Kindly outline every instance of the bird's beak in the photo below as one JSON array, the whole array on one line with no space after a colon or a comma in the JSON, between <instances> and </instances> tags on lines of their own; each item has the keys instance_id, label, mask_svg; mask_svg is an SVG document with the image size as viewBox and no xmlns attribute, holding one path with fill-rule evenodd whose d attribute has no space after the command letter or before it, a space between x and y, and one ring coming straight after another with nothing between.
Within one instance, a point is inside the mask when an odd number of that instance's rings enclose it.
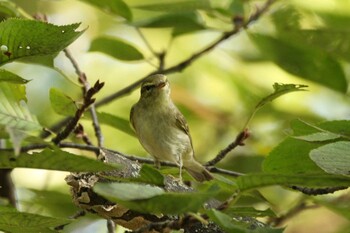
<instances>
[{"instance_id":1,"label":"bird's beak","mask_svg":"<svg viewBox=\"0 0 350 233\"><path fill-rule=\"evenodd\" d=\"M158 90L159 89L160 89L164 87L165 85L166 87L166 82L162 82L160 83L156 86Z\"/></svg>"}]
</instances>

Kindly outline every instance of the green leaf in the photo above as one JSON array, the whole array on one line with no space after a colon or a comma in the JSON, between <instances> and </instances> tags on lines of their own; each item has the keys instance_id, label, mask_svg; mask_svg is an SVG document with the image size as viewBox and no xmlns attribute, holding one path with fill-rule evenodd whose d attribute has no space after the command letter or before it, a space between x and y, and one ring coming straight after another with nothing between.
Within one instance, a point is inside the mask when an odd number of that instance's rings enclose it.
<instances>
[{"instance_id":1,"label":"green leaf","mask_svg":"<svg viewBox=\"0 0 350 233\"><path fill-rule=\"evenodd\" d=\"M143 164L138 177L135 180L146 183L161 186L165 185L164 184L164 177L160 172L158 169L156 169L152 166L145 164Z\"/></svg>"},{"instance_id":2,"label":"green leaf","mask_svg":"<svg viewBox=\"0 0 350 233\"><path fill-rule=\"evenodd\" d=\"M108 198L115 196L116 199L120 201L133 201L149 199L153 197L158 196L165 193L165 191L157 186L153 186L145 184L129 183L99 183L94 186L94 191ZM114 198L110 199L114 201Z\"/></svg>"},{"instance_id":3,"label":"green leaf","mask_svg":"<svg viewBox=\"0 0 350 233\"><path fill-rule=\"evenodd\" d=\"M173 36L179 36L187 33L191 33L200 30L206 29L205 25L204 25L203 21L198 14L194 13L184 13L182 14L168 14L149 19L139 22L134 23L135 26L143 28L173 28Z\"/></svg>"},{"instance_id":4,"label":"green leaf","mask_svg":"<svg viewBox=\"0 0 350 233\"><path fill-rule=\"evenodd\" d=\"M340 142L331 143L320 147L311 151L310 154L310 158L321 168L328 173L332 174L345 175L350 175L350 142L346 141L338 141Z\"/></svg>"},{"instance_id":5,"label":"green leaf","mask_svg":"<svg viewBox=\"0 0 350 233\"><path fill-rule=\"evenodd\" d=\"M66 95L61 91L60 90L55 88L51 88L50 91L50 99L51 105L54 111L59 114L61 115L68 116L74 116L77 109L77 107L74 101L70 97Z\"/></svg>"},{"instance_id":6,"label":"green leaf","mask_svg":"<svg viewBox=\"0 0 350 233\"><path fill-rule=\"evenodd\" d=\"M100 123L108 125L117 129L132 136L135 136L135 134L133 130L131 129L129 121L117 116L112 115L108 113L103 113L97 113L98 118Z\"/></svg>"},{"instance_id":7,"label":"green leaf","mask_svg":"<svg viewBox=\"0 0 350 233\"><path fill-rule=\"evenodd\" d=\"M314 174L325 173L310 159L309 155L310 151L325 144L326 143L320 142L309 142L292 138L287 138L271 151L269 155L263 163L263 171L271 173L276 173L288 175L295 174Z\"/></svg>"},{"instance_id":8,"label":"green leaf","mask_svg":"<svg viewBox=\"0 0 350 233\"><path fill-rule=\"evenodd\" d=\"M237 183L239 187L242 192L258 188L275 185L290 186L295 186L293 185L299 186L316 188L327 187L350 186L350 178L344 176L340 176L325 174L319 173L321 174L305 175L288 175L281 173L277 174L256 173L258 174L251 174L242 176L237 178Z\"/></svg>"},{"instance_id":9,"label":"green leaf","mask_svg":"<svg viewBox=\"0 0 350 233\"><path fill-rule=\"evenodd\" d=\"M0 23L0 43L2 47L0 55L0 65L21 58L32 56L40 56L53 55L64 49L83 33L85 31L76 31L79 25L80 24L75 24L62 26L58 26L51 24L34 20L14 19L9 19Z\"/></svg>"},{"instance_id":10,"label":"green leaf","mask_svg":"<svg viewBox=\"0 0 350 233\"><path fill-rule=\"evenodd\" d=\"M89 51L95 51L104 53L113 57L120 60L127 61L132 61L143 60L144 58L143 54L132 45L122 39L109 37L101 37L94 39L91 44Z\"/></svg>"},{"instance_id":11,"label":"green leaf","mask_svg":"<svg viewBox=\"0 0 350 233\"><path fill-rule=\"evenodd\" d=\"M26 101L25 92L25 87L22 85L15 84L7 82L0 82L0 125L2 125L13 129L27 132L31 132L39 130L42 128L38 122L35 116L30 113L25 101Z\"/></svg>"},{"instance_id":12,"label":"green leaf","mask_svg":"<svg viewBox=\"0 0 350 233\"><path fill-rule=\"evenodd\" d=\"M180 1L179 1L155 3L140 5L133 6L133 8L142 9L140 10L159 11L164 11L168 13L180 13L198 10L211 10L210 0L182 0Z\"/></svg>"},{"instance_id":13,"label":"green leaf","mask_svg":"<svg viewBox=\"0 0 350 233\"><path fill-rule=\"evenodd\" d=\"M22 195L21 196L20 201L22 209L27 209L31 208L32 213L43 214L43 215L59 217L65 217L74 215L79 210L78 206L72 205L72 195L68 193L62 193L61 191L67 191L65 190L56 191L50 190L40 190L20 188L18 192Z\"/></svg>"},{"instance_id":14,"label":"green leaf","mask_svg":"<svg viewBox=\"0 0 350 233\"><path fill-rule=\"evenodd\" d=\"M71 224L72 220L57 218L50 217L34 214L22 212L17 212L13 210L10 210L7 208L0 207L0 230L7 232L16 233L20 233L25 232L34 233L38 232L47 233L57 232L50 229L61 225Z\"/></svg>"},{"instance_id":15,"label":"green leaf","mask_svg":"<svg viewBox=\"0 0 350 233\"><path fill-rule=\"evenodd\" d=\"M295 84L286 84L274 83L273 88L274 88L274 92L271 94L265 97L257 104L256 108L260 108L266 104L272 101L281 96L292 92L299 91L307 91L303 88L309 87L307 85Z\"/></svg>"},{"instance_id":16,"label":"green leaf","mask_svg":"<svg viewBox=\"0 0 350 233\"><path fill-rule=\"evenodd\" d=\"M11 153L1 152L4 154L0 158L0 168L19 168L17 167L42 169L75 172L88 172L109 171L117 169L116 167L102 162L97 160L90 159L86 157L80 156L67 152L57 149L49 149L47 148L40 152L36 152L32 154L25 154L23 153L16 157L14 157Z\"/></svg>"},{"instance_id":17,"label":"green leaf","mask_svg":"<svg viewBox=\"0 0 350 233\"><path fill-rule=\"evenodd\" d=\"M128 6L124 1L120 0L80 0L94 6L107 13L122 17L129 21L133 20L132 19L132 13L129 7Z\"/></svg>"},{"instance_id":18,"label":"green leaf","mask_svg":"<svg viewBox=\"0 0 350 233\"><path fill-rule=\"evenodd\" d=\"M304 121L300 120L294 120L291 125L293 130L294 138L311 142L324 141L334 140L340 138L350 139L350 131L344 130L350 128L350 121L337 121L323 122L319 124L313 125Z\"/></svg>"},{"instance_id":19,"label":"green leaf","mask_svg":"<svg viewBox=\"0 0 350 233\"><path fill-rule=\"evenodd\" d=\"M226 214L232 217L242 217L246 216L251 217L276 217L276 214L270 209L262 210L258 210L252 207L238 207L232 206L225 210L224 209L225 214Z\"/></svg>"},{"instance_id":20,"label":"green leaf","mask_svg":"<svg viewBox=\"0 0 350 233\"><path fill-rule=\"evenodd\" d=\"M261 52L264 55L283 69L292 74L308 80L313 81L340 92L345 93L347 89L347 84L344 72L338 61L337 61L323 51L301 44L298 46L283 40L260 34L250 34L250 38L254 42Z\"/></svg>"},{"instance_id":21,"label":"green leaf","mask_svg":"<svg viewBox=\"0 0 350 233\"><path fill-rule=\"evenodd\" d=\"M16 84L25 84L29 82L29 80L24 79L17 75L6 70L0 69L0 83L3 82L8 82Z\"/></svg>"},{"instance_id":22,"label":"green leaf","mask_svg":"<svg viewBox=\"0 0 350 233\"><path fill-rule=\"evenodd\" d=\"M15 4L12 2L5 0L1 0L0 3L0 20L2 21L7 18L13 17L20 18L31 18L31 16L25 12Z\"/></svg>"},{"instance_id":23,"label":"green leaf","mask_svg":"<svg viewBox=\"0 0 350 233\"><path fill-rule=\"evenodd\" d=\"M211 210L207 210L206 213L212 221L219 225L225 232L230 233L245 233L249 232L247 230L243 228L238 226L231 216L225 214L219 211L214 209L209 209Z\"/></svg>"},{"instance_id":24,"label":"green leaf","mask_svg":"<svg viewBox=\"0 0 350 233\"><path fill-rule=\"evenodd\" d=\"M217 188L212 187L208 190L199 192L177 193L171 192L166 192L158 187L143 184L123 183L111 183L107 184L99 183L94 187L94 191L108 199L117 203L119 203L129 208L143 213L166 214L177 214L189 212L196 212L203 205L205 201L214 196L218 192Z\"/></svg>"}]
</instances>

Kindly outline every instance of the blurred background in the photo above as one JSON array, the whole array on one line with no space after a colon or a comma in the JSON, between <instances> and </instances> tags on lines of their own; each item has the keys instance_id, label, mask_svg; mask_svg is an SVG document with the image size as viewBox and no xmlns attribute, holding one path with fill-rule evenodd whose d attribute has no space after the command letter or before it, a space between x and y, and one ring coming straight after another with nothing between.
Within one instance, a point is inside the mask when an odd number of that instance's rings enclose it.
<instances>
[{"instance_id":1,"label":"blurred background","mask_svg":"<svg viewBox=\"0 0 350 233\"><path fill-rule=\"evenodd\" d=\"M220 163L221 167L244 173L261 171L261 162L276 145L287 136L290 121L297 118L310 122L316 122L350 118L349 97L313 82L293 76L266 59L251 41L246 31L242 31L193 63L182 72L168 75L172 90L172 98L187 119L191 132L197 159L202 162L210 160L222 149L232 142L243 127L259 100L273 91L272 86L275 82L301 84L309 85L308 91L288 94L267 105L256 114L249 126L251 136L244 147L237 148ZM143 28L140 32L144 35L145 41L133 26L128 24L122 19L101 11L83 1L69 0L13 0L13 2L30 14L45 14L50 23L61 25L81 22L79 29L86 29L85 33L72 44L69 49L92 85L98 79L106 84L97 96L97 101L129 85L153 71L156 61L145 40L157 52L167 51L166 67L176 64L203 48L219 37L223 30L229 30L229 24L201 13L202 20L212 29L172 37L171 28ZM51 109L49 98L49 90L54 87L60 89L75 100L81 99L81 91L71 64L61 52L55 60L55 64L66 76L50 68L16 62L7 64L3 67L31 81L27 85L28 103L42 125L49 127L62 118ZM67 173L29 169L16 169L13 174L16 186L20 188L18 194L24 210L36 212L45 211L65 216L74 214L75 209L68 198L69 191L64 179ZM349 223L344 218L325 208L320 208L305 211L291 219L284 232L345 232ZM337 15L350 20L350 1L336 0L293 0L287 2L301 12L303 29L325 26L320 15ZM124 39L141 51L147 61L121 61L102 53L89 51L91 41L103 35L107 35ZM131 155L148 156L136 138L110 126L101 125L106 147ZM284 213L300 199L302 195L276 187L261 189L263 196L272 203L277 213ZM130 108L139 99L139 89L100 108L98 112L106 112L128 120ZM83 218L78 222L79 226L70 226L64 231L73 233L76 228L88 232L106 232L105 222L92 215ZM274 25L266 14L248 28L247 32L274 33ZM132 8L135 22L140 22L159 13ZM153 3L158 1L124 0L130 7ZM82 123L90 137L95 140L90 121L86 118ZM46 201L45 190L55 191L57 203ZM231 1L212 0L211 5L224 6ZM349 79L349 64L342 63L347 79ZM284 6L278 3L271 7L270 13ZM260 4L265 1L253 1L249 4L253 12L255 4ZM55 209L55 204L64 207Z\"/></svg>"}]
</instances>

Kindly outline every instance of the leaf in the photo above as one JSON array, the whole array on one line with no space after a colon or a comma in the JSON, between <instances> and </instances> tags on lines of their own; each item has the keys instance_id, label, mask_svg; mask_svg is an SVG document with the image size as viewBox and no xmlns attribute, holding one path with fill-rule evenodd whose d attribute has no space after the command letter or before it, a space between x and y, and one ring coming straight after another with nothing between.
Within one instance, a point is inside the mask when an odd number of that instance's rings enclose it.
<instances>
[{"instance_id":1,"label":"leaf","mask_svg":"<svg viewBox=\"0 0 350 233\"><path fill-rule=\"evenodd\" d=\"M0 23L0 43L2 47L0 55L0 64L2 64L22 58L33 56L38 56L53 55L64 49L83 33L85 31L76 31L79 25L80 24L75 24L62 26L58 26L40 21L32 20L18 19L12 18Z\"/></svg>"},{"instance_id":2,"label":"leaf","mask_svg":"<svg viewBox=\"0 0 350 233\"><path fill-rule=\"evenodd\" d=\"M22 212L18 212L14 210L7 209L0 206L0 230L7 232L16 233L28 232L31 233L39 232L46 233L57 232L50 229L61 225L66 225L72 222L72 220L57 218L50 217L34 214Z\"/></svg>"},{"instance_id":3,"label":"leaf","mask_svg":"<svg viewBox=\"0 0 350 233\"><path fill-rule=\"evenodd\" d=\"M214 209L209 209L211 210L207 210L206 213L212 221L219 225L225 232L230 233L247 233L248 231L243 228L240 227L235 224L235 222L232 217L223 213L219 211Z\"/></svg>"},{"instance_id":4,"label":"leaf","mask_svg":"<svg viewBox=\"0 0 350 233\"><path fill-rule=\"evenodd\" d=\"M330 121L324 122L314 125L301 120L295 120L290 124L293 130L294 138L311 142L324 141L334 140L340 138L350 139L350 130L345 130L350 127L350 121L342 120L344 121Z\"/></svg>"},{"instance_id":5,"label":"leaf","mask_svg":"<svg viewBox=\"0 0 350 233\"><path fill-rule=\"evenodd\" d=\"M13 73L6 70L0 69L0 83L3 82L8 82L16 84L25 84L29 82L29 80L24 79L17 75Z\"/></svg>"},{"instance_id":6,"label":"leaf","mask_svg":"<svg viewBox=\"0 0 350 233\"><path fill-rule=\"evenodd\" d=\"M140 171L139 175L135 180L146 183L161 186L165 185L164 184L164 177L160 172L158 169L156 169L152 166L145 164L143 164Z\"/></svg>"},{"instance_id":7,"label":"leaf","mask_svg":"<svg viewBox=\"0 0 350 233\"><path fill-rule=\"evenodd\" d=\"M0 82L0 125L2 125L14 129L27 132L31 132L39 130L42 128L38 122L35 116L30 113L25 101L26 101L25 92L25 87L22 85L15 84L7 82Z\"/></svg>"},{"instance_id":8,"label":"leaf","mask_svg":"<svg viewBox=\"0 0 350 233\"><path fill-rule=\"evenodd\" d=\"M206 29L205 25L204 25L203 21L198 14L194 13L185 13L181 14L168 14L149 19L134 23L135 26L143 28L173 28L172 36L179 36L187 33L191 33L200 30Z\"/></svg>"},{"instance_id":9,"label":"leaf","mask_svg":"<svg viewBox=\"0 0 350 233\"><path fill-rule=\"evenodd\" d=\"M262 210L258 210L252 207L237 207L234 206L230 207L224 211L225 213L226 214L233 217L242 217L246 216L253 217L276 217L276 214L270 209Z\"/></svg>"},{"instance_id":10,"label":"leaf","mask_svg":"<svg viewBox=\"0 0 350 233\"><path fill-rule=\"evenodd\" d=\"M6 0L2 0L1 2L0 0L0 20L2 21L7 18L13 17L20 18L20 17L27 18L31 18L31 16L25 12L15 4L12 2Z\"/></svg>"},{"instance_id":11,"label":"leaf","mask_svg":"<svg viewBox=\"0 0 350 233\"><path fill-rule=\"evenodd\" d=\"M111 14L125 18L126 20L131 21L132 19L132 13L129 7L124 1L120 0L80 0L98 8L103 11L109 14Z\"/></svg>"},{"instance_id":12,"label":"leaf","mask_svg":"<svg viewBox=\"0 0 350 233\"><path fill-rule=\"evenodd\" d=\"M133 8L142 9L140 10L159 11L164 11L168 13L180 13L198 10L211 10L210 0L180 0L182 1L165 2L148 4L140 5L133 6Z\"/></svg>"},{"instance_id":13,"label":"leaf","mask_svg":"<svg viewBox=\"0 0 350 233\"><path fill-rule=\"evenodd\" d=\"M296 45L283 40L260 34L250 34L250 38L254 42L261 52L264 55L283 69L292 74L300 77L320 84L340 92L345 93L347 89L347 84L344 72L338 61L334 59L326 53L324 51L306 46L304 44Z\"/></svg>"},{"instance_id":14,"label":"leaf","mask_svg":"<svg viewBox=\"0 0 350 233\"><path fill-rule=\"evenodd\" d=\"M100 123L108 125L117 129L132 136L135 136L135 134L133 130L131 129L129 121L117 116L112 115L108 113L103 113L105 112L99 113L98 111L97 115Z\"/></svg>"},{"instance_id":15,"label":"leaf","mask_svg":"<svg viewBox=\"0 0 350 233\"><path fill-rule=\"evenodd\" d=\"M77 107L75 103L70 97L66 95L61 91L60 90L55 88L51 88L50 91L50 100L51 106L55 112L61 115L68 116L74 116L77 109Z\"/></svg>"},{"instance_id":16,"label":"leaf","mask_svg":"<svg viewBox=\"0 0 350 233\"><path fill-rule=\"evenodd\" d=\"M95 51L104 53L113 57L114 58L125 61L132 61L143 60L144 58L143 54L132 45L122 39L109 37L101 37L94 39L91 44L89 51Z\"/></svg>"},{"instance_id":17,"label":"leaf","mask_svg":"<svg viewBox=\"0 0 350 233\"><path fill-rule=\"evenodd\" d=\"M290 186L298 186L318 188L323 187L327 187L350 186L350 178L343 176L325 174L319 173L321 174L305 175L307 174L299 175L287 175L282 173L278 174L256 173L258 174L251 174L238 177L236 181L239 187L242 192L258 188L275 185Z\"/></svg>"},{"instance_id":18,"label":"leaf","mask_svg":"<svg viewBox=\"0 0 350 233\"><path fill-rule=\"evenodd\" d=\"M346 141L338 141L340 142L330 143L313 150L310 153L310 158L321 168L328 173L332 174L345 175L350 175L350 142Z\"/></svg>"},{"instance_id":19,"label":"leaf","mask_svg":"<svg viewBox=\"0 0 350 233\"><path fill-rule=\"evenodd\" d=\"M16 168L20 167L25 168L33 168L42 169L63 171L76 172L88 172L109 171L117 169L116 167L102 162L97 160L90 159L86 157L80 156L67 152L57 149L49 149L47 148L40 152L36 152L32 154L28 154L22 153L17 157L13 157L11 153L4 153L0 158L0 168Z\"/></svg>"},{"instance_id":20,"label":"leaf","mask_svg":"<svg viewBox=\"0 0 350 233\"><path fill-rule=\"evenodd\" d=\"M72 204L72 198L71 194L67 193L62 193L63 190L58 191L48 190L40 190L20 188L18 192L21 194L20 201L22 209L26 209L31 208L32 211L36 210L34 213L46 215L50 216L61 217L73 216L77 212L79 211L79 208Z\"/></svg>"},{"instance_id":21,"label":"leaf","mask_svg":"<svg viewBox=\"0 0 350 233\"><path fill-rule=\"evenodd\" d=\"M264 172L273 173L283 174L287 175L298 174L314 174L325 173L310 159L309 155L310 151L325 144L326 143L320 142L309 142L292 138L287 138L281 142L278 146L273 149L263 163L263 168Z\"/></svg>"},{"instance_id":22,"label":"leaf","mask_svg":"<svg viewBox=\"0 0 350 233\"><path fill-rule=\"evenodd\" d=\"M217 188L212 187L208 190L199 192L177 193L171 192L166 192L158 187L143 184L127 183L99 183L94 187L94 191L108 199L117 203L119 203L129 208L143 213L166 214L178 214L192 211L195 212L203 205L205 201L214 196L218 192Z\"/></svg>"},{"instance_id":23,"label":"leaf","mask_svg":"<svg viewBox=\"0 0 350 233\"><path fill-rule=\"evenodd\" d=\"M309 86L305 85L297 84L286 84L274 83L273 88L274 88L274 92L271 94L265 97L257 104L256 108L260 108L269 102L270 102L281 96L292 92L299 91L305 91L304 87L305 88Z\"/></svg>"},{"instance_id":24,"label":"leaf","mask_svg":"<svg viewBox=\"0 0 350 233\"><path fill-rule=\"evenodd\" d=\"M127 183L99 183L94 187L94 191L106 197L108 197L115 196L118 200L123 201L132 201L143 200L158 196L165 193L165 191L157 186L153 186L145 184Z\"/></svg>"}]
</instances>

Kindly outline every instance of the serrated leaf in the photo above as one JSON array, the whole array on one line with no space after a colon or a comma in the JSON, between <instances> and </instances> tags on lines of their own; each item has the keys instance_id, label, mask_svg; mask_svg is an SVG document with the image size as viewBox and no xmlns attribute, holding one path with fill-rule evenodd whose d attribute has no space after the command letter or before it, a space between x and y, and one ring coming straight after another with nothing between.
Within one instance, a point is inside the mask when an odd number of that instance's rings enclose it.
<instances>
[{"instance_id":1,"label":"serrated leaf","mask_svg":"<svg viewBox=\"0 0 350 233\"><path fill-rule=\"evenodd\" d=\"M340 142L330 143L313 150L310 153L310 158L321 168L328 173L332 174L345 175L350 175L350 142L346 141L338 141Z\"/></svg>"},{"instance_id":2,"label":"serrated leaf","mask_svg":"<svg viewBox=\"0 0 350 233\"><path fill-rule=\"evenodd\" d=\"M115 166L109 165L97 160L90 159L86 157L80 156L67 152L57 149L49 149L47 148L40 152L35 152L32 154L21 154L15 158L11 153L7 153L0 157L0 168L16 168L20 167L25 168L33 168L42 169L63 171L76 172L88 172L109 171L117 169Z\"/></svg>"},{"instance_id":3,"label":"serrated leaf","mask_svg":"<svg viewBox=\"0 0 350 233\"><path fill-rule=\"evenodd\" d=\"M278 145L274 148L266 158L263 163L263 171L270 173L275 173L288 175L297 174L319 174L325 173L310 159L309 155L310 151L325 144L324 142L309 142L292 138L288 138L284 140Z\"/></svg>"},{"instance_id":4,"label":"serrated leaf","mask_svg":"<svg viewBox=\"0 0 350 233\"><path fill-rule=\"evenodd\" d=\"M168 13L181 13L190 11L201 10L211 10L211 6L209 1L207 0L183 0L179 1L169 2L156 3L139 5L133 6L133 8L142 9L140 10L159 11L164 11Z\"/></svg>"},{"instance_id":5,"label":"serrated leaf","mask_svg":"<svg viewBox=\"0 0 350 233\"><path fill-rule=\"evenodd\" d=\"M131 129L129 121L120 117L112 115L108 113L101 112L100 114L98 111L97 115L100 123L108 125L117 129L132 136L135 136L135 134L133 130Z\"/></svg>"},{"instance_id":6,"label":"serrated leaf","mask_svg":"<svg viewBox=\"0 0 350 233\"><path fill-rule=\"evenodd\" d=\"M54 88L51 88L50 91L50 100L51 106L55 112L61 115L68 116L74 116L77 109L77 107L74 101L68 96L58 89Z\"/></svg>"},{"instance_id":7,"label":"serrated leaf","mask_svg":"<svg viewBox=\"0 0 350 233\"><path fill-rule=\"evenodd\" d=\"M344 138L349 139L350 137L349 132L346 131L350 125L350 121L333 121L323 122L319 124L314 125L301 120L295 120L290 124L293 131L294 138L311 142L324 141L334 140L340 138Z\"/></svg>"},{"instance_id":8,"label":"serrated leaf","mask_svg":"<svg viewBox=\"0 0 350 233\"><path fill-rule=\"evenodd\" d=\"M0 83L3 82L8 82L16 84L25 84L29 82L29 80L24 79L17 75L13 73L6 70L0 69Z\"/></svg>"},{"instance_id":9,"label":"serrated leaf","mask_svg":"<svg viewBox=\"0 0 350 233\"><path fill-rule=\"evenodd\" d=\"M107 13L122 17L129 21L131 21L132 17L132 13L130 9L126 3L124 1L120 0L80 0L94 6Z\"/></svg>"},{"instance_id":10,"label":"serrated leaf","mask_svg":"<svg viewBox=\"0 0 350 233\"><path fill-rule=\"evenodd\" d=\"M38 122L35 116L31 114L26 104L25 89L23 85L14 84L6 82L0 82L0 125L2 125L14 129L22 131L29 132L40 130L42 128Z\"/></svg>"},{"instance_id":11,"label":"serrated leaf","mask_svg":"<svg viewBox=\"0 0 350 233\"><path fill-rule=\"evenodd\" d=\"M305 91L307 90L303 89L307 87L307 85L295 84L286 84L274 83L273 88L274 88L274 92L265 97L261 99L255 107L252 113L249 117L247 121L244 126L244 128L246 128L251 120L254 116L257 111L265 105L270 102L281 96L292 92L299 91Z\"/></svg>"},{"instance_id":12,"label":"serrated leaf","mask_svg":"<svg viewBox=\"0 0 350 233\"><path fill-rule=\"evenodd\" d=\"M259 108L281 96L292 92L299 91L307 91L303 88L309 87L307 85L295 84L286 84L274 83L273 88L274 88L274 92L271 94L265 97L257 104L256 108Z\"/></svg>"},{"instance_id":13,"label":"serrated leaf","mask_svg":"<svg viewBox=\"0 0 350 233\"><path fill-rule=\"evenodd\" d=\"M123 40L118 38L106 37L101 37L94 39L91 44L89 51L94 51L101 52L120 60L127 61L134 61L143 60L144 58L143 54L131 44Z\"/></svg>"},{"instance_id":14,"label":"serrated leaf","mask_svg":"<svg viewBox=\"0 0 350 233\"><path fill-rule=\"evenodd\" d=\"M22 58L36 56L42 56L53 55L64 49L66 47L82 34L85 31L76 31L79 25L77 24L59 26L43 22L32 20L19 19L11 18L0 23L0 44L3 46L0 55L0 64L2 64Z\"/></svg>"},{"instance_id":15,"label":"serrated leaf","mask_svg":"<svg viewBox=\"0 0 350 233\"><path fill-rule=\"evenodd\" d=\"M313 48L311 46L305 45L305 43L296 45L285 40L280 39L260 34L250 34L250 38L256 45L264 56L265 56L287 72L300 77L320 84L340 92L345 93L347 89L347 84L344 72L338 61L337 61L322 50Z\"/></svg>"},{"instance_id":16,"label":"serrated leaf","mask_svg":"<svg viewBox=\"0 0 350 233\"><path fill-rule=\"evenodd\" d=\"M209 190L198 192L180 193L166 192L158 187L143 184L121 183L115 183L105 184L99 183L94 187L94 191L108 199L117 203L119 203L129 208L143 213L166 214L177 214L189 212L196 212L204 203L208 199L216 195L217 191L218 191L216 187L211 187Z\"/></svg>"},{"instance_id":17,"label":"serrated leaf","mask_svg":"<svg viewBox=\"0 0 350 233\"><path fill-rule=\"evenodd\" d=\"M149 19L134 23L135 26L143 28L173 28L172 36L179 36L187 33L191 33L200 30L206 29L205 25L204 25L203 21L198 14L194 13L185 13L181 14L168 14Z\"/></svg>"},{"instance_id":18,"label":"serrated leaf","mask_svg":"<svg viewBox=\"0 0 350 233\"><path fill-rule=\"evenodd\" d=\"M238 177L236 181L239 187L242 192L258 188L275 185L288 186L294 186L292 185L307 187L317 188L322 187L331 187L346 186L350 186L350 178L343 176L332 175L323 173L310 175L305 174L303 175L287 175L283 173L277 174L258 173L256 174L250 174Z\"/></svg>"},{"instance_id":19,"label":"serrated leaf","mask_svg":"<svg viewBox=\"0 0 350 233\"><path fill-rule=\"evenodd\" d=\"M0 230L7 232L16 233L28 232L31 233L39 232L46 233L52 233L57 231L49 229L62 225L70 224L73 220L57 218L50 217L34 214L22 212L17 212L13 210L7 210L3 208L0 208Z\"/></svg>"}]
</instances>

